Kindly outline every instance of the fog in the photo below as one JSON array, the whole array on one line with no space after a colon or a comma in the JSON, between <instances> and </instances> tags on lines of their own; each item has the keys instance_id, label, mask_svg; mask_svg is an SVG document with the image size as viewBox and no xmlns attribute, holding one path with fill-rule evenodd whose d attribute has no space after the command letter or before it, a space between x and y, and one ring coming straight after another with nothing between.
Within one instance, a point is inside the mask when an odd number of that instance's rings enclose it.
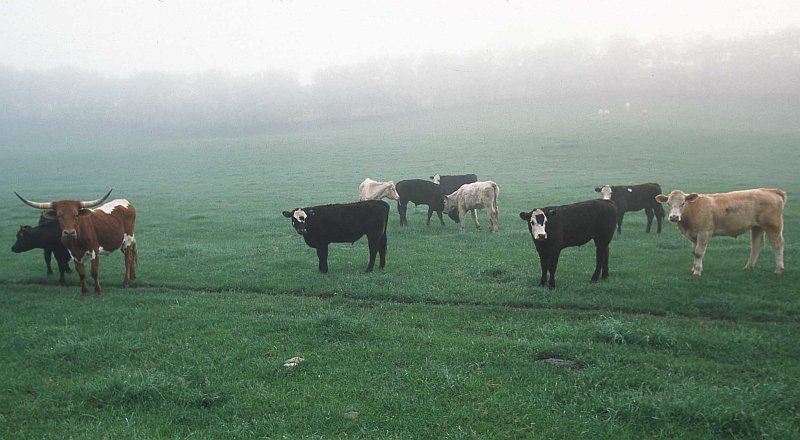
<instances>
[{"instance_id":1,"label":"fog","mask_svg":"<svg viewBox=\"0 0 800 440\"><path fill-rule=\"evenodd\" d=\"M76 68L29 69L0 64L0 130L6 144L14 135L42 130L90 132L120 131L136 135L229 135L264 132L308 121L377 116L479 104L545 101L549 99L596 97L598 101L621 103L637 99L657 100L662 97L694 99L771 99L785 103L800 100L800 28L791 27L783 30L736 37L659 38L643 41L632 35L614 35L599 43L578 36L520 48L450 52L430 51L418 54L380 57L318 69L308 81L302 72L284 68L253 74L233 74L214 69L196 73L139 73L115 75Z\"/></svg>"}]
</instances>

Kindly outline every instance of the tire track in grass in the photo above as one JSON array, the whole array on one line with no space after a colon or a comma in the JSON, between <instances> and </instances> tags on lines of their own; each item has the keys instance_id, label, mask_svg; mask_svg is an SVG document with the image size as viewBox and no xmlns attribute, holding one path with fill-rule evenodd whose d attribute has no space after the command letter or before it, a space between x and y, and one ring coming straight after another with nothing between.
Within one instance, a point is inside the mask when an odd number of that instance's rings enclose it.
<instances>
[{"instance_id":1,"label":"tire track in grass","mask_svg":"<svg viewBox=\"0 0 800 440\"><path fill-rule=\"evenodd\" d=\"M617 313L627 316L650 317L659 317L677 319L729 322L772 323L800 324L799 320L788 318L732 318L700 314L694 315L681 314L660 310L651 310L619 307L565 306L553 306L531 303L507 302L492 302L465 300L454 301L450 300L422 299L414 299L384 295L378 295L369 297L347 294L316 294L300 291L266 291L249 289L181 287L146 283L136 283L136 287L129 287L124 290L157 290L175 292L186 292L204 294L235 293L274 296L290 296L303 298L328 300L337 299L363 303L379 303L403 305L425 305L437 307L484 307L505 308L515 310L548 311L568 313ZM35 286L60 287L49 282L37 281L0 280L0 286ZM65 290L69 289L75 286L67 286Z\"/></svg>"}]
</instances>

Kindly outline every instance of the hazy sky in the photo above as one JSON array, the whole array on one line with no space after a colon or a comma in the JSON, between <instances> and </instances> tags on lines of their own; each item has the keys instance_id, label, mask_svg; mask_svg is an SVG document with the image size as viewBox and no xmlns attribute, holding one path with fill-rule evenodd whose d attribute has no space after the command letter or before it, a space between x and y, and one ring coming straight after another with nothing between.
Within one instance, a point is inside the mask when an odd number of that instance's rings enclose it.
<instances>
[{"instance_id":1,"label":"hazy sky","mask_svg":"<svg viewBox=\"0 0 800 440\"><path fill-rule=\"evenodd\" d=\"M0 5L0 64L23 69L79 68L116 76L145 71L189 73L214 69L233 74L255 73L276 68L294 70L307 79L317 69L333 64L349 64L372 58L422 54L432 51L460 52L535 46L543 42L576 37L599 41L616 34L634 35L643 41L659 36L690 38L703 36L726 37L774 31L800 25L800 3L796 0L560 0L482 0L414 0L390 1L331 0L323 1L287 0L1 0Z\"/></svg>"}]
</instances>

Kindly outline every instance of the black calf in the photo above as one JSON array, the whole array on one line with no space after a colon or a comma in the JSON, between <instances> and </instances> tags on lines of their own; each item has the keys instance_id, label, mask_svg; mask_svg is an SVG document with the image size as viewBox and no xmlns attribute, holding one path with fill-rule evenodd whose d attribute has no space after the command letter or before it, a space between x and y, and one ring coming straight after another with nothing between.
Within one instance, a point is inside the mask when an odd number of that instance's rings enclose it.
<instances>
[{"instance_id":1,"label":"black calf","mask_svg":"<svg viewBox=\"0 0 800 440\"><path fill-rule=\"evenodd\" d=\"M607 186L595 188L595 191L603 194L605 199L609 188L611 192L610 199L617 204L617 232L621 235L621 226L625 212L629 212L638 211L644 209L647 218L646 233L650 232L653 219L655 217L657 221L657 233L661 233L662 226L662 222L665 217L665 211L662 205L655 200L656 195L662 194L660 185L656 183L647 183L643 184L626 186Z\"/></svg>"},{"instance_id":2,"label":"black calf","mask_svg":"<svg viewBox=\"0 0 800 440\"><path fill-rule=\"evenodd\" d=\"M304 239L308 246L316 249L319 262L319 272L328 273L327 255L329 243L353 243L365 235L368 239L370 258L366 272L373 271L376 254L380 253L380 268L384 268L387 245L387 230L389 206L386 202L373 200L344 204L334 204L295 209L291 211L283 211L283 216L291 218L293 227Z\"/></svg>"},{"instance_id":3,"label":"black calf","mask_svg":"<svg viewBox=\"0 0 800 440\"><path fill-rule=\"evenodd\" d=\"M433 212L436 212L442 225L444 225L442 214L444 207L444 194L439 186L432 182L419 179L410 179L397 182L395 187L400 198L397 203L400 217L400 226L407 226L407 206L409 202L419 205L428 205L427 221L426 223L429 227ZM458 213L447 213L455 222L458 222Z\"/></svg>"},{"instance_id":4,"label":"black calf","mask_svg":"<svg viewBox=\"0 0 800 440\"><path fill-rule=\"evenodd\" d=\"M520 218L526 221L540 259L542 273L540 285L544 286L548 281L548 271L550 276L549 289L555 288L555 275L560 254L564 248L582 245L593 239L596 247L596 266L591 281L596 282L600 276L605 279L608 275L608 248L614 233L617 210L615 205L612 201L598 199L581 202L570 205L548 207L520 213Z\"/></svg>"},{"instance_id":5,"label":"black calf","mask_svg":"<svg viewBox=\"0 0 800 440\"><path fill-rule=\"evenodd\" d=\"M21 226L16 236L16 241L11 250L16 253L19 253L39 248L44 250L44 258L47 268L47 275L52 274L51 257L54 255L56 259L59 271L59 284L66 285L65 277L64 273L71 272L69 265L70 256L68 251L61 243L62 232L58 220L50 220L41 216L39 223L36 227L26 226Z\"/></svg>"}]
</instances>

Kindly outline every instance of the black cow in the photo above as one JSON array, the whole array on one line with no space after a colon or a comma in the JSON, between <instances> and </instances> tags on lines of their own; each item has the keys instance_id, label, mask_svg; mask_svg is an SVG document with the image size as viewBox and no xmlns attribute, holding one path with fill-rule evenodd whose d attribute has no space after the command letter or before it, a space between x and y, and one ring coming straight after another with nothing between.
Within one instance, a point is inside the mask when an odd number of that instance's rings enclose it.
<instances>
[{"instance_id":1,"label":"black cow","mask_svg":"<svg viewBox=\"0 0 800 440\"><path fill-rule=\"evenodd\" d=\"M400 226L407 226L407 206L410 201L417 205L423 204L428 206L427 223L429 227L433 212L436 212L442 225L444 225L442 214L444 207L444 194L439 186L432 182L419 179L400 180L394 187L400 197L397 203L400 217ZM456 222L458 222L458 214L456 210L447 215Z\"/></svg>"},{"instance_id":2,"label":"black cow","mask_svg":"<svg viewBox=\"0 0 800 440\"><path fill-rule=\"evenodd\" d=\"M59 271L59 284L66 285L65 277L64 273L71 272L69 265L70 255L66 248L62 245L61 240L62 233L58 220L51 220L41 216L37 227L25 226L21 226L17 234L15 243L11 249L14 253L19 253L39 248L44 250L44 258L47 268L47 275L53 274L51 259L54 254L56 259Z\"/></svg>"},{"instance_id":3,"label":"black cow","mask_svg":"<svg viewBox=\"0 0 800 440\"><path fill-rule=\"evenodd\" d=\"M593 239L596 247L596 266L591 281L595 283L602 274L602 278L608 278L608 248L614 234L617 211L615 204L608 200L596 199L568 205L547 207L527 212L520 212L520 218L526 221L540 259L542 273L540 285L544 286L548 281L548 271L550 275L549 289L555 288L555 275L560 254L564 248L582 245Z\"/></svg>"},{"instance_id":4,"label":"black cow","mask_svg":"<svg viewBox=\"0 0 800 440\"><path fill-rule=\"evenodd\" d=\"M443 175L435 174L434 176L430 176L430 180L439 185L445 195L449 195L459 189L462 185L477 182L477 174L453 175Z\"/></svg>"},{"instance_id":5,"label":"black cow","mask_svg":"<svg viewBox=\"0 0 800 440\"><path fill-rule=\"evenodd\" d=\"M657 220L657 233L661 233L662 226L662 222L665 217L665 211L662 205L654 199L662 193L660 185L656 183L646 183L644 184L625 186L613 186L607 185L595 188L595 191L601 193L604 199L609 199L615 202L617 206L617 233L621 234L621 226L625 212L638 211L644 209L647 218L646 233L650 232L654 215Z\"/></svg>"},{"instance_id":6,"label":"black cow","mask_svg":"<svg viewBox=\"0 0 800 440\"><path fill-rule=\"evenodd\" d=\"M328 273L327 255L329 243L353 243L366 234L368 240L370 257L366 272L373 271L376 254L380 253L380 268L384 268L387 246L387 230L389 206L386 202L377 200L370 200L352 203L324 205L302 208L282 212L283 216L291 218L293 227L304 239L308 246L316 249L319 262L319 272Z\"/></svg>"}]
</instances>

